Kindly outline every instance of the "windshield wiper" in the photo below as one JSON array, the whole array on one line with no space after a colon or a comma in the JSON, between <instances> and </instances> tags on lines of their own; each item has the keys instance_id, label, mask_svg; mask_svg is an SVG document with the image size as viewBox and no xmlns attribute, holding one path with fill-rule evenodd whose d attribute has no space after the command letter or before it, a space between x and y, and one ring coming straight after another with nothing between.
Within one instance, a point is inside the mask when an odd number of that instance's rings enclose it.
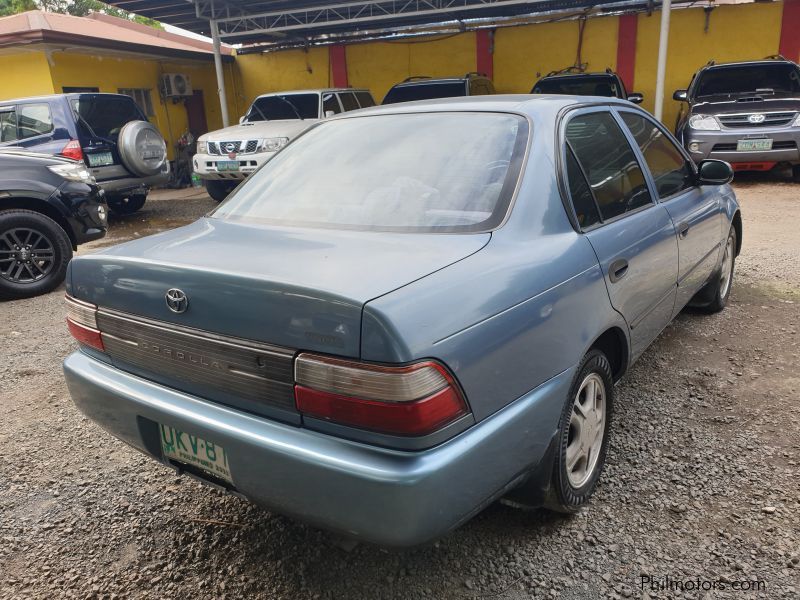
<instances>
[{"instance_id":1,"label":"windshield wiper","mask_svg":"<svg viewBox=\"0 0 800 600\"><path fill-rule=\"evenodd\" d=\"M257 111L264 121L268 121L269 120L261 109L254 103L252 106L251 111L253 110Z\"/></svg>"},{"instance_id":2,"label":"windshield wiper","mask_svg":"<svg viewBox=\"0 0 800 600\"><path fill-rule=\"evenodd\" d=\"M295 114L299 120L304 120L300 113L297 109L296 106L284 97L277 95L279 96L274 96L276 97L288 105L292 110Z\"/></svg>"}]
</instances>

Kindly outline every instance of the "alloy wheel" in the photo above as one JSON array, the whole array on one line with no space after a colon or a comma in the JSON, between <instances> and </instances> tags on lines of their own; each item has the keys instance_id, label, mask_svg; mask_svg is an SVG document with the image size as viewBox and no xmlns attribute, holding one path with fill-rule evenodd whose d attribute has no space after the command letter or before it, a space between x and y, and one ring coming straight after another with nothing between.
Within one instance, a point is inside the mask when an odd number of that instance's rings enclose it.
<instances>
[{"instance_id":1,"label":"alloy wheel","mask_svg":"<svg viewBox=\"0 0 800 600\"><path fill-rule=\"evenodd\" d=\"M602 448L606 421L606 389L602 377L596 373L589 373L581 384L574 400L570 422L566 451L566 466L568 479L573 488L579 489L590 479L597 465Z\"/></svg>"},{"instance_id":2,"label":"alloy wheel","mask_svg":"<svg viewBox=\"0 0 800 600\"><path fill-rule=\"evenodd\" d=\"M24 284L36 282L44 278L53 270L55 263L55 250L51 241L42 233L34 229L24 227L11 229L0 233L0 278L18 284Z\"/></svg>"}]
</instances>

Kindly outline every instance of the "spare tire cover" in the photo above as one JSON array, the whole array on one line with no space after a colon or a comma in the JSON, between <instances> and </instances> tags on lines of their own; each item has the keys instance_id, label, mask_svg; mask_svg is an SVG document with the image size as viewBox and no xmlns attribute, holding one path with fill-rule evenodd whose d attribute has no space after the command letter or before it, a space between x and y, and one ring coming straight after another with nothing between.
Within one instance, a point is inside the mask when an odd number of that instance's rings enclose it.
<instances>
[{"instance_id":1,"label":"spare tire cover","mask_svg":"<svg viewBox=\"0 0 800 600\"><path fill-rule=\"evenodd\" d=\"M132 173L142 177L157 175L162 169L167 159L165 140L154 125L145 121L132 121L124 125L120 131L118 139L118 150L123 163Z\"/></svg>"}]
</instances>

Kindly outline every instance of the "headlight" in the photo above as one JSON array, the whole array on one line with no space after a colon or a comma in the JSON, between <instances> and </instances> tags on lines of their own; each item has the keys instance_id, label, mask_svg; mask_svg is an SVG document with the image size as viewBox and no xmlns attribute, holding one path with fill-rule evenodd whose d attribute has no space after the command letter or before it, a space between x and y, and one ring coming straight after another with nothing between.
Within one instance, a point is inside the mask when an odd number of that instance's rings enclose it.
<instances>
[{"instance_id":1,"label":"headlight","mask_svg":"<svg viewBox=\"0 0 800 600\"><path fill-rule=\"evenodd\" d=\"M694 129L699 130L714 131L721 130L720 126L715 117L708 115L694 115L689 118L689 126Z\"/></svg>"},{"instance_id":2,"label":"headlight","mask_svg":"<svg viewBox=\"0 0 800 600\"><path fill-rule=\"evenodd\" d=\"M798 115L792 124L793 127L800 127L800 114L798 114Z\"/></svg>"},{"instance_id":3,"label":"headlight","mask_svg":"<svg viewBox=\"0 0 800 600\"><path fill-rule=\"evenodd\" d=\"M73 164L61 164L49 166L47 167L52 172L67 180L85 183L95 183L95 178L85 166L79 163Z\"/></svg>"},{"instance_id":4,"label":"headlight","mask_svg":"<svg viewBox=\"0 0 800 600\"><path fill-rule=\"evenodd\" d=\"M289 138L283 137L277 138L269 138L262 140L261 150L267 152L275 152L279 150L285 146L289 142Z\"/></svg>"},{"instance_id":5,"label":"headlight","mask_svg":"<svg viewBox=\"0 0 800 600\"><path fill-rule=\"evenodd\" d=\"M205 141L198 141L196 147L196 153L201 154L207 154L208 152L207 142Z\"/></svg>"}]
</instances>

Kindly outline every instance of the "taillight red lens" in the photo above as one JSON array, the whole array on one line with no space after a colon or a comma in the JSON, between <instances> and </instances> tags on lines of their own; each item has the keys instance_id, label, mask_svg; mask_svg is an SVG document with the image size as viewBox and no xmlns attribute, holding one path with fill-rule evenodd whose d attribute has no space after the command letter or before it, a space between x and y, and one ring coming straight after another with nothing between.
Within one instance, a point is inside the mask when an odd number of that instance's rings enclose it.
<instances>
[{"instance_id":1,"label":"taillight red lens","mask_svg":"<svg viewBox=\"0 0 800 600\"><path fill-rule=\"evenodd\" d=\"M469 412L465 401L452 377L443 366L430 360L401 367L387 367L305 354L301 354L295 362L295 396L297 409L305 415L347 425L395 435L425 435L437 430Z\"/></svg>"},{"instance_id":2,"label":"taillight red lens","mask_svg":"<svg viewBox=\"0 0 800 600\"><path fill-rule=\"evenodd\" d=\"M67 295L65 299L67 307L67 322L68 328L71 334L79 343L90 346L104 352L104 345L102 339L101 333L98 328L96 319L97 309L95 305L82 301Z\"/></svg>"},{"instance_id":3,"label":"taillight red lens","mask_svg":"<svg viewBox=\"0 0 800 600\"><path fill-rule=\"evenodd\" d=\"M65 145L60 154L65 157L78 161L82 161L84 157L82 149L79 140L71 140Z\"/></svg>"}]
</instances>

